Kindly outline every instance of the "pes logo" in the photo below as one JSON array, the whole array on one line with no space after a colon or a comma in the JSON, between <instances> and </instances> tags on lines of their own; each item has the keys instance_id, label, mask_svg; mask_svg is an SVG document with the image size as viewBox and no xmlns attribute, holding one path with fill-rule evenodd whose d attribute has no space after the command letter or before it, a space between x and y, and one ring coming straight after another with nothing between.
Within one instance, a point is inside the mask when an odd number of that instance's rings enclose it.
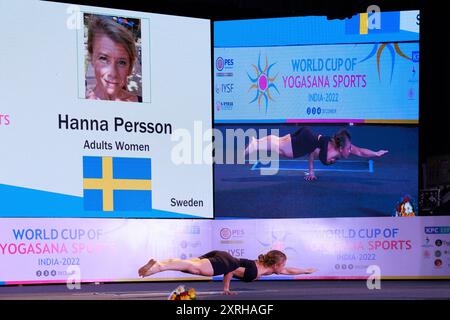
<instances>
[{"instance_id":1,"label":"pes logo","mask_svg":"<svg viewBox=\"0 0 450 320\"><path fill-rule=\"evenodd\" d=\"M221 71L225 69L229 69L233 68L234 64L234 59L225 59L221 57L218 57L216 60L216 69L219 71Z\"/></svg>"},{"instance_id":2,"label":"pes logo","mask_svg":"<svg viewBox=\"0 0 450 320\"><path fill-rule=\"evenodd\" d=\"M0 115L0 126L6 126L10 125L10 117L9 115L1 114Z\"/></svg>"}]
</instances>

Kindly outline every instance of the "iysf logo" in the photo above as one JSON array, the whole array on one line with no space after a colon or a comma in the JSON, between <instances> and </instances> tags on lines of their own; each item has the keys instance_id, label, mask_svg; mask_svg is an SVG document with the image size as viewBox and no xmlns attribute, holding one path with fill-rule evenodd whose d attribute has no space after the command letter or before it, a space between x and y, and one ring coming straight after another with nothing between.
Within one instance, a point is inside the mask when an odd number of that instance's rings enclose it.
<instances>
[{"instance_id":1,"label":"iysf logo","mask_svg":"<svg viewBox=\"0 0 450 320\"><path fill-rule=\"evenodd\" d=\"M10 120L10 116L7 114L0 114L0 126L9 126L11 122Z\"/></svg>"},{"instance_id":2,"label":"iysf logo","mask_svg":"<svg viewBox=\"0 0 450 320\"><path fill-rule=\"evenodd\" d=\"M234 87L234 83L221 83L216 86L216 92L218 95L223 94L228 94L233 93Z\"/></svg>"}]
</instances>

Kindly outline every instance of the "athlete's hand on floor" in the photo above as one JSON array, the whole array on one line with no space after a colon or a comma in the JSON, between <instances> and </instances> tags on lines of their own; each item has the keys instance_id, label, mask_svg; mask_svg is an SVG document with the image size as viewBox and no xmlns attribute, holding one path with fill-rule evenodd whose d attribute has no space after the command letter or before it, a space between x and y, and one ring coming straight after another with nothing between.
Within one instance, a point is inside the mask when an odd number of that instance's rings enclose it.
<instances>
[{"instance_id":1,"label":"athlete's hand on floor","mask_svg":"<svg viewBox=\"0 0 450 320\"><path fill-rule=\"evenodd\" d=\"M305 272L306 274L310 274L315 272L318 270L315 268L308 268L310 269L306 269Z\"/></svg>"},{"instance_id":2,"label":"athlete's hand on floor","mask_svg":"<svg viewBox=\"0 0 450 320\"><path fill-rule=\"evenodd\" d=\"M307 181L310 181L317 180L317 177L313 174L308 174L303 178Z\"/></svg>"},{"instance_id":3,"label":"athlete's hand on floor","mask_svg":"<svg viewBox=\"0 0 450 320\"><path fill-rule=\"evenodd\" d=\"M237 295L237 293L229 290L224 290L223 293L225 295Z\"/></svg>"}]
</instances>

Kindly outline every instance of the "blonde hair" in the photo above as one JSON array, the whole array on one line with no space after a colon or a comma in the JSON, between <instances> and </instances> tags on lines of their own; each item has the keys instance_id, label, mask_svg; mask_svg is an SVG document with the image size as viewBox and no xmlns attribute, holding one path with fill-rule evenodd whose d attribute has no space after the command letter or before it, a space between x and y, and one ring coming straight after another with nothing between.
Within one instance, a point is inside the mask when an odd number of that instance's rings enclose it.
<instances>
[{"instance_id":1,"label":"blonde hair","mask_svg":"<svg viewBox=\"0 0 450 320\"><path fill-rule=\"evenodd\" d=\"M262 263L264 266L269 267L273 266L283 261L287 261L287 256L282 252L278 250L272 250L264 254L260 254L258 257L258 262Z\"/></svg>"},{"instance_id":2,"label":"blonde hair","mask_svg":"<svg viewBox=\"0 0 450 320\"><path fill-rule=\"evenodd\" d=\"M128 53L130 60L129 73L131 74L137 54L135 39L131 31L126 28L113 20L109 17L92 15L89 19L88 30L88 51L91 56L93 53L93 49L95 37L102 35L106 36L115 42L122 45Z\"/></svg>"}]
</instances>

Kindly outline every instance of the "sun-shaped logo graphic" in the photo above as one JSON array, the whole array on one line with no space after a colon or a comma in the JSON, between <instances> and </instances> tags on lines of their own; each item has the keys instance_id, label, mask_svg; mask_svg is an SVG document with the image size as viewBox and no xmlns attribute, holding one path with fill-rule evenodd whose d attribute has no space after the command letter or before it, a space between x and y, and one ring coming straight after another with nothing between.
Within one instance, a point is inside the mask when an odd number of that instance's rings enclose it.
<instances>
[{"instance_id":1,"label":"sun-shaped logo graphic","mask_svg":"<svg viewBox=\"0 0 450 320\"><path fill-rule=\"evenodd\" d=\"M262 245L264 249L269 251L272 250L278 250L284 252L291 250L292 251L296 253L298 252L292 247L287 247L286 244L286 239L289 235L289 233L287 233L281 232L283 233L277 235L275 231L273 230L272 229L271 236L271 241L269 242L258 240L258 242Z\"/></svg>"},{"instance_id":2,"label":"sun-shaped logo graphic","mask_svg":"<svg viewBox=\"0 0 450 320\"><path fill-rule=\"evenodd\" d=\"M261 68L261 54L259 54L258 61L258 66L252 65L256 71L256 77L252 77L248 72L247 74L251 82L254 83L250 87L248 91L250 92L252 89L256 89L256 95L254 99L250 103L258 101L258 106L260 110L261 105L261 101L264 97L265 105L265 112L267 113L268 104L269 100L275 101L271 95L270 89L272 88L279 93L278 89L274 83L278 75L278 73L273 77L270 76L271 69L276 63L269 65L267 56L266 56L264 69Z\"/></svg>"},{"instance_id":3,"label":"sun-shaped logo graphic","mask_svg":"<svg viewBox=\"0 0 450 320\"><path fill-rule=\"evenodd\" d=\"M402 52L398 44L399 43L375 43L371 51L368 56L358 62L361 63L371 58L376 54L377 68L379 80L381 81L380 68L380 61L382 52L386 47L389 51L391 56L391 71L390 80L392 83L393 74L394 70L396 53L401 57L408 60L412 61L412 58L409 57Z\"/></svg>"}]
</instances>

